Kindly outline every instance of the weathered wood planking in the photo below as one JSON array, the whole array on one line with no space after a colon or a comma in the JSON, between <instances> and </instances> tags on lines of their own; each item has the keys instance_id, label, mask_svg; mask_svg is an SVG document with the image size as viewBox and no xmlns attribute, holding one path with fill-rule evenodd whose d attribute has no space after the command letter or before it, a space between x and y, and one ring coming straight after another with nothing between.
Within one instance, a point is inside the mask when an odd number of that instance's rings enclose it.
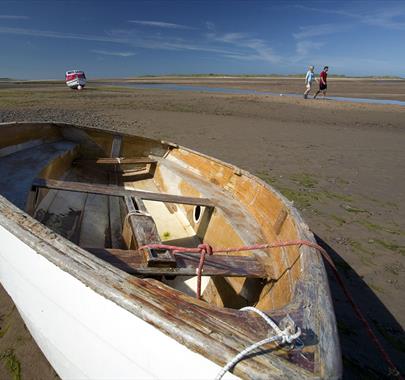
<instances>
[{"instance_id":1,"label":"weathered wood planking","mask_svg":"<svg viewBox=\"0 0 405 380\"><path fill-rule=\"evenodd\" d=\"M178 253L174 254L176 267L152 267L148 266L143 254L136 250L126 250L94 248L83 248L98 257L108 262L118 268L122 269L128 273L138 275L172 275L195 276L200 259L200 255L196 253ZM202 274L204 276L218 276L237 277L260 278L267 278L268 274L263 267L254 257L248 256L236 256L212 255L206 257Z\"/></svg>"},{"instance_id":2,"label":"weathered wood planking","mask_svg":"<svg viewBox=\"0 0 405 380\"><path fill-rule=\"evenodd\" d=\"M109 226L110 238L111 239L110 244L112 248L124 248L124 243L122 235L123 228L122 223L122 219L120 209L120 199L109 195L108 200L109 209L108 207ZM110 154L111 158L110 159L114 160L120 155L122 148L122 144L123 138L119 135L114 135L112 141ZM119 177L117 165L113 165L113 172L108 173L109 183L113 185L121 185Z\"/></svg>"},{"instance_id":3,"label":"weathered wood planking","mask_svg":"<svg viewBox=\"0 0 405 380\"><path fill-rule=\"evenodd\" d=\"M122 135L119 135L117 134L113 136L111 148L110 152L110 156L111 158L115 158L119 157L120 153L122 149L122 143L123 139Z\"/></svg>"},{"instance_id":4,"label":"weathered wood planking","mask_svg":"<svg viewBox=\"0 0 405 380\"><path fill-rule=\"evenodd\" d=\"M108 225L107 216L107 197L102 195L85 193L70 192L70 193L57 190L50 190L40 202L36 208L35 217L40 221L49 227L57 231L70 240L77 244L83 244L98 247L104 247L106 239L105 232ZM105 183L106 177L98 175L75 168L71 168L66 174L66 179L71 179L87 181L92 183L96 181ZM46 191L45 189L37 188L40 191Z\"/></svg>"},{"instance_id":5,"label":"weathered wood planking","mask_svg":"<svg viewBox=\"0 0 405 380\"><path fill-rule=\"evenodd\" d=\"M267 243L277 240L297 240L297 229L294 221L288 211L283 221L283 210L285 206L275 191L270 191L267 185L235 167L199 153L184 149L172 149L166 158L181 162L185 170L198 174L207 181L214 182L218 187L226 189L239 204L247 210L250 216L254 218L260 227L260 233ZM271 291L263 293L258 304L260 308L267 309L280 308L287 304L293 295L296 280L301 274L301 263L299 259L300 252L297 247L290 247L274 249L271 251L272 257L278 257L272 264L274 272L279 274L280 280L271 285ZM276 221L281 214L280 221ZM167 165L163 161L161 165Z\"/></svg>"},{"instance_id":6,"label":"weathered wood planking","mask_svg":"<svg viewBox=\"0 0 405 380\"><path fill-rule=\"evenodd\" d=\"M46 212L42 219L42 223L61 235L75 243L79 243L80 239L81 223L82 225L83 214L89 194L87 193L68 193L59 191L46 211Z\"/></svg>"},{"instance_id":7,"label":"weathered wood planking","mask_svg":"<svg viewBox=\"0 0 405 380\"><path fill-rule=\"evenodd\" d=\"M121 179L125 182L131 182L149 178L153 178L157 164L156 160L146 157L121 158L119 157L102 157L104 158L92 159L76 159L73 163L73 165L81 167L87 167L93 170L101 170L101 171L118 173L121 175Z\"/></svg>"},{"instance_id":8,"label":"weathered wood planking","mask_svg":"<svg viewBox=\"0 0 405 380\"><path fill-rule=\"evenodd\" d=\"M140 199L172 203L195 205L199 205L207 207L214 207L215 205L211 200L204 198L198 198L151 192L136 190L128 190L118 186L109 185L91 184L78 182L74 182L36 178L31 185L34 187L42 187L44 188L61 190L73 192L79 192L95 194L99 194L120 197L139 197Z\"/></svg>"},{"instance_id":9,"label":"weathered wood planking","mask_svg":"<svg viewBox=\"0 0 405 380\"><path fill-rule=\"evenodd\" d=\"M85 165L89 164L110 165L115 165L138 164L149 164L156 163L157 161L148 157L136 157L132 158L128 157L105 157L107 158L87 159L79 159L75 160L74 164L80 165L84 164Z\"/></svg>"},{"instance_id":10,"label":"weathered wood planking","mask_svg":"<svg viewBox=\"0 0 405 380\"><path fill-rule=\"evenodd\" d=\"M5 147L0 149L0 157L4 157L18 152L24 150L31 148L40 146L46 143L48 143L56 141L60 138L57 137L52 137L54 138L42 139L30 140L19 144L8 146Z\"/></svg>"},{"instance_id":11,"label":"weathered wood planking","mask_svg":"<svg viewBox=\"0 0 405 380\"><path fill-rule=\"evenodd\" d=\"M9 149L15 149L11 147L25 147L25 144L31 144L39 139L44 140L50 140L61 139L62 137L60 129L49 123L10 123L1 125L1 130L0 149L6 148Z\"/></svg>"},{"instance_id":12,"label":"weathered wood planking","mask_svg":"<svg viewBox=\"0 0 405 380\"><path fill-rule=\"evenodd\" d=\"M109 238L108 233L109 220L108 219L108 197L100 195L89 194L86 203L82 220L81 227L80 239L78 244L81 246L104 247Z\"/></svg>"},{"instance_id":13,"label":"weathered wood planking","mask_svg":"<svg viewBox=\"0 0 405 380\"><path fill-rule=\"evenodd\" d=\"M137 210L134 206L133 199L129 197L125 197L125 203L128 213L126 219L130 223L136 248L148 244L160 244L161 240L155 223L152 217L148 214L145 206L142 200L138 198L136 200ZM173 256L166 250L159 250L161 251L145 249L145 253L147 264L151 266L175 266L176 262Z\"/></svg>"}]
</instances>

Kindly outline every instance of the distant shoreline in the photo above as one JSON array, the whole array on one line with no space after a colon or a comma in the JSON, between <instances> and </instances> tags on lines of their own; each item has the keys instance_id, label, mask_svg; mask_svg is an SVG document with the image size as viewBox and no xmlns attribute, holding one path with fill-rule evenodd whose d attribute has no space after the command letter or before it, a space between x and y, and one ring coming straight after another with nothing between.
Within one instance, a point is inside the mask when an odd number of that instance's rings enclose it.
<instances>
[{"instance_id":1,"label":"distant shoreline","mask_svg":"<svg viewBox=\"0 0 405 380\"><path fill-rule=\"evenodd\" d=\"M227 78L233 79L234 78L245 78L270 79L274 78L275 79L279 78L286 79L296 79L305 77L305 73L300 74L255 74L257 75L249 74L237 74L233 75L223 74L179 74L157 75L142 75L128 78L177 78L218 78L222 79ZM334 78L351 79L405 79L405 78L399 76L381 75L359 76L351 76L340 74L331 74Z\"/></svg>"},{"instance_id":2,"label":"distant shoreline","mask_svg":"<svg viewBox=\"0 0 405 380\"><path fill-rule=\"evenodd\" d=\"M107 78L89 79L84 93L99 91L117 91L121 92L144 91L144 89L137 89L136 86L151 86L147 91L163 90L174 93L177 86L186 86L190 92L198 92L205 91L212 92L224 90L235 95L239 92L246 94L267 93L267 95L276 94L279 99L280 94L285 95L290 94L301 95L304 87L304 78L284 77L190 77L183 76L179 77L152 77L117 78ZM404 79L337 78L331 76L328 96L332 98L351 98L374 99L381 101L396 101L405 102L405 84ZM21 91L27 90L32 91L69 91L62 77L58 80L0 81L0 91L4 97L4 91L16 91L14 96L21 96ZM163 86L159 89L159 85Z\"/></svg>"},{"instance_id":3,"label":"distant shoreline","mask_svg":"<svg viewBox=\"0 0 405 380\"><path fill-rule=\"evenodd\" d=\"M303 79L306 74L288 74L290 75L272 74L253 75L245 74L235 75L217 74L172 74L168 75L144 75L128 77L108 78L110 77L98 77L91 79L94 81L113 80L122 81L145 80L151 80L168 79L172 80L177 79L230 79L228 80L237 79L254 79L258 80L263 79ZM329 79L336 80L336 79L343 80L405 80L405 77L393 76L350 76L335 74L337 75L331 74ZM0 82L14 83L19 82L55 82L64 81L64 79L55 78L41 79L26 79L4 78L0 78Z\"/></svg>"}]
</instances>

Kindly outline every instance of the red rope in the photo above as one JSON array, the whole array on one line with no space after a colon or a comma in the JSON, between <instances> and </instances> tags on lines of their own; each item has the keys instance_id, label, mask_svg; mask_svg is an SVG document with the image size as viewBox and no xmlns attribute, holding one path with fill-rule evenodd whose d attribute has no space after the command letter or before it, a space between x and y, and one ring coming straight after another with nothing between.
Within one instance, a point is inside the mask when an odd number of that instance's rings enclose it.
<instances>
[{"instance_id":1,"label":"red rope","mask_svg":"<svg viewBox=\"0 0 405 380\"><path fill-rule=\"evenodd\" d=\"M389 367L391 374L399 379L403 380L403 378L388 354L373 331L369 323L357 305L343 281L331 257L324 248L317 244L307 240L296 240L292 241L282 241L273 243L249 245L235 248L224 248L214 249L208 244L201 244L194 248L183 247L161 244L150 244L139 247L140 250L145 248L154 249L171 250L173 254L180 253L200 253L200 259L198 267L196 271L197 277L197 299L201 299L201 278L206 254L211 255L215 253L225 253L247 251L293 246L299 246L304 245L318 250L330 266L335 277L346 297L356 314L356 315L365 328L370 338Z\"/></svg>"},{"instance_id":2,"label":"red rope","mask_svg":"<svg viewBox=\"0 0 405 380\"><path fill-rule=\"evenodd\" d=\"M197 276L197 299L201 299L201 281L203 268L205 260L205 256L206 254L211 255L213 254L213 250L211 246L207 244L200 244L197 249L200 249L200 254L201 252L199 264L196 272Z\"/></svg>"}]
</instances>

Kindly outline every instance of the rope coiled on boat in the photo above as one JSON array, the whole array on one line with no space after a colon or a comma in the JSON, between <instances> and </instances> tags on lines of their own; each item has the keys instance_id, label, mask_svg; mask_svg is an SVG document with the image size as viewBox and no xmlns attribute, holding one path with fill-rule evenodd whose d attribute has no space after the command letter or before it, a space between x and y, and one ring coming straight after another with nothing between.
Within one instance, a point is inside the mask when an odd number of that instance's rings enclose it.
<instances>
[{"instance_id":1,"label":"rope coiled on boat","mask_svg":"<svg viewBox=\"0 0 405 380\"><path fill-rule=\"evenodd\" d=\"M295 324L289 316L288 317L292 323L283 330L281 330L277 324L266 314L260 310L256 308L252 307L245 307L239 310L244 311L252 311L256 313L263 318L266 322L276 333L276 335L270 336L251 345L247 347L239 353L226 364L216 376L215 380L219 380L242 359L247 356L247 355L261 346L277 341L281 344L287 343L291 343L298 338L301 334L301 330L298 326L295 330Z\"/></svg>"},{"instance_id":2,"label":"rope coiled on boat","mask_svg":"<svg viewBox=\"0 0 405 380\"><path fill-rule=\"evenodd\" d=\"M201 299L201 280L206 254L211 255L215 253L226 253L257 250L293 246L307 246L316 249L328 263L332 271L346 298L352 307L357 317L364 327L371 340L388 366L390 375L402 380L403 378L399 371L375 334L369 323L354 300L348 289L344 283L331 257L323 247L313 242L306 240L294 240L292 241L282 241L271 243L250 245L232 248L222 248L216 249L205 243L193 248L182 247L162 244L150 244L139 247L139 249L149 248L150 249L161 249L170 250L173 254L180 253L200 253L200 258L199 265L197 269L197 298Z\"/></svg>"}]
</instances>

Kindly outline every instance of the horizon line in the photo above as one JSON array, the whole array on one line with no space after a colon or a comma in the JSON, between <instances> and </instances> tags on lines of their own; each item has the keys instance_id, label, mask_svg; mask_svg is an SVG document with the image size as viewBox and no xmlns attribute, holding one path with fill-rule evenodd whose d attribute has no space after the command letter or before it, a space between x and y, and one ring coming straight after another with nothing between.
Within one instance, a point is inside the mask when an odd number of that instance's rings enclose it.
<instances>
[{"instance_id":1,"label":"horizon line","mask_svg":"<svg viewBox=\"0 0 405 380\"><path fill-rule=\"evenodd\" d=\"M295 77L300 78L305 77L305 73L279 74L280 73L260 74L233 74L211 73L202 73L184 74L169 73L165 74L147 74L128 76L119 76L115 77L107 76L97 76L87 81L103 79L125 79L155 77L153 78L166 77L198 77L202 78L207 77L249 77L254 78L278 77L293 78ZM350 78L379 79L405 79L405 77L397 75L357 75L337 74L331 74L329 78L345 78L352 79ZM36 81L64 81L62 74L60 78L40 78L40 79L0 77L0 82Z\"/></svg>"}]
</instances>

